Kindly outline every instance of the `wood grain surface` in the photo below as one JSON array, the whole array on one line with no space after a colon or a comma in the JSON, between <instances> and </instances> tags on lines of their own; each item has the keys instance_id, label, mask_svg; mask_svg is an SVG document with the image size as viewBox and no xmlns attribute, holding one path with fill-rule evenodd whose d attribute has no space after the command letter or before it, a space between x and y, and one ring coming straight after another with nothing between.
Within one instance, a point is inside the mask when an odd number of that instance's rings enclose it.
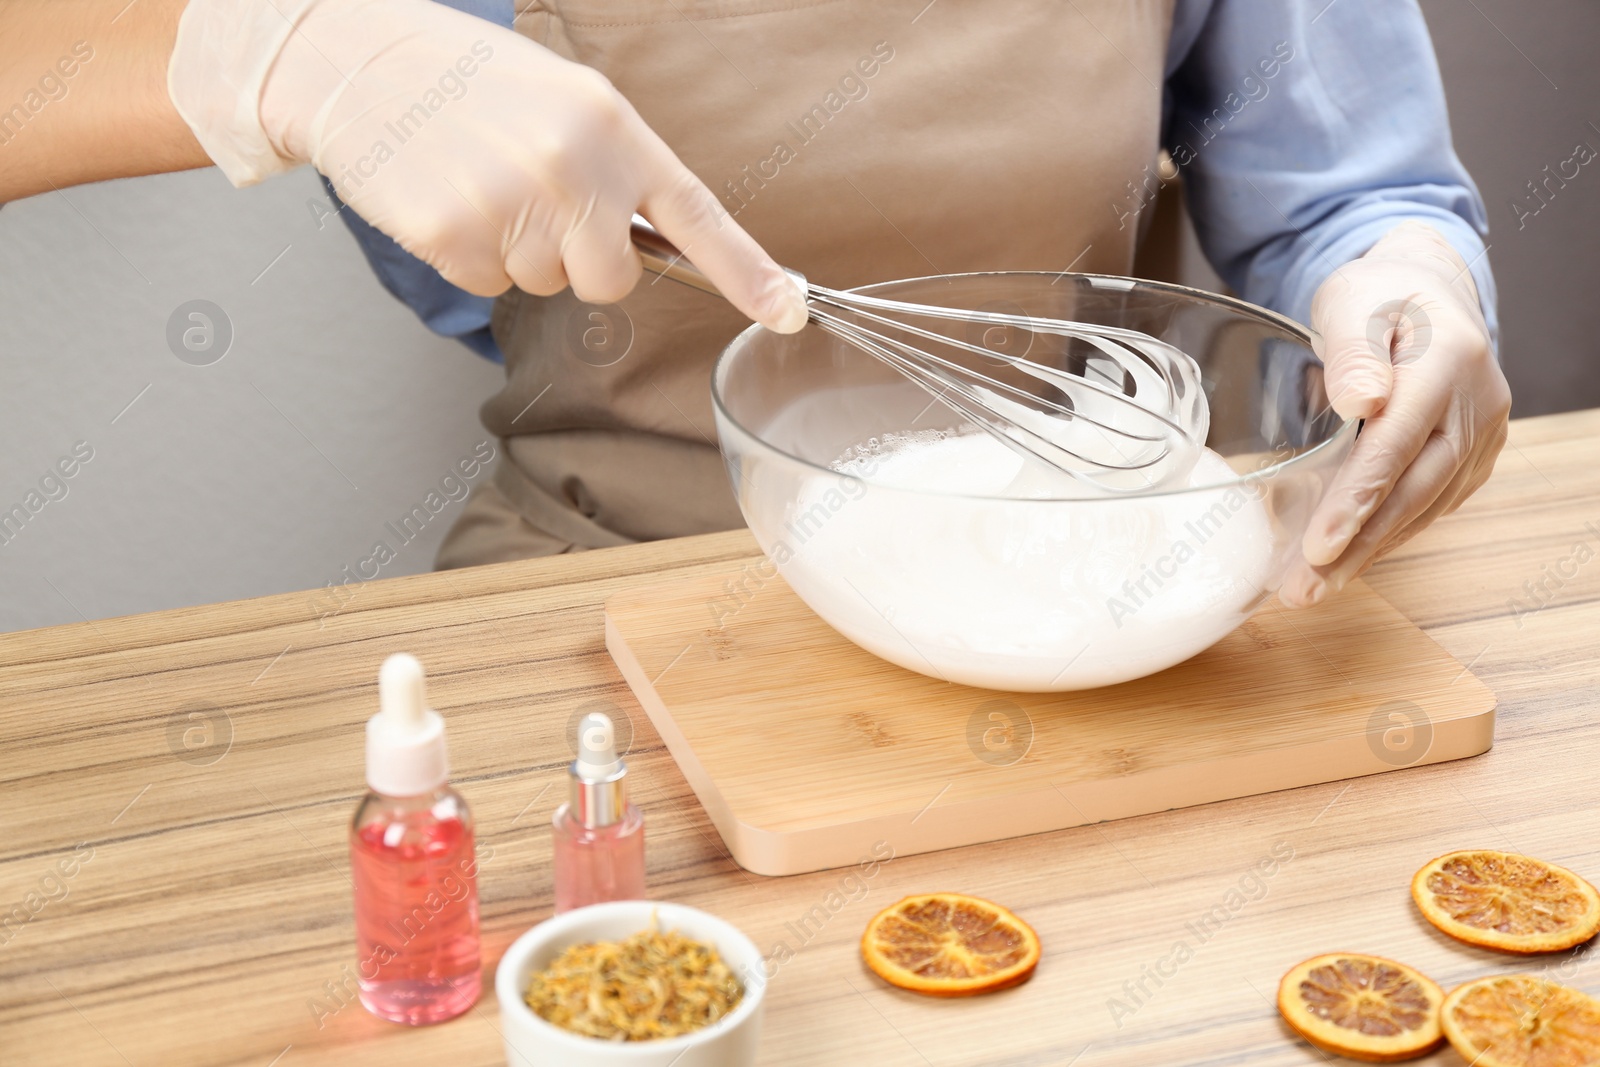
<instances>
[{"instance_id":1,"label":"wood grain surface","mask_svg":"<svg viewBox=\"0 0 1600 1067\"><path fill-rule=\"evenodd\" d=\"M297 594L0 636L0 1064L491 1067L502 1062L493 995L456 1022L416 1031L377 1021L349 999L353 947L344 833L361 787L361 726L375 706L375 669L388 652L411 650L432 670L431 700L449 718L456 779L480 820L486 964L551 909L548 819L559 797L569 721L597 701L630 724L635 795L647 813L652 891L728 918L774 955L763 1064L985 1065L1320 1064L1325 1058L1289 1035L1270 1004L1277 977L1299 958L1337 948L1375 951L1410 962L1446 986L1487 973L1532 969L1600 993L1600 970L1587 950L1519 961L1453 943L1423 923L1408 900L1407 879L1429 857L1473 845L1531 852L1600 879L1600 723L1595 713L1600 627L1600 412L1519 421L1492 481L1474 500L1371 572L1369 584L1487 683L1500 698L1496 748L1475 758L816 874L762 879L735 866L603 648L601 604L612 593L665 576L700 574L752 551L743 533L369 583L343 603ZM964 890L1007 903L1039 930L1046 952L1035 978L1017 989L966 1001L929 1001L882 986L857 960L856 939L870 914L905 894L938 889ZM1427 1062L1460 1063L1448 1050Z\"/></svg>"},{"instance_id":2,"label":"wood grain surface","mask_svg":"<svg viewBox=\"0 0 1600 1067\"><path fill-rule=\"evenodd\" d=\"M737 863L761 875L788 875L848 866L885 841L904 856L1478 755L1492 745L1494 696L1478 679L1362 582L1306 613L1270 605L1205 652L1167 671L1116 686L1066 693L999 693L950 683L895 666L854 645L820 619L775 572L755 569L760 557L613 595L605 604L607 648ZM725 589L742 589L736 612ZM826 768L827 790L818 790L819 768Z\"/></svg>"}]
</instances>

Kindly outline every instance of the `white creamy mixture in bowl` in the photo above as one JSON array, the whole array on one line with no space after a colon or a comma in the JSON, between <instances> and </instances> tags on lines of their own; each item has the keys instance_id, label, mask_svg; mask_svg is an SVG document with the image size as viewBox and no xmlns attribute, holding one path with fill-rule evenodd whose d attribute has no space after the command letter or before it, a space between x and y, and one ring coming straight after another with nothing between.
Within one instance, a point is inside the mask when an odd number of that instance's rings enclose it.
<instances>
[{"instance_id":1,"label":"white creamy mixture in bowl","mask_svg":"<svg viewBox=\"0 0 1600 1067\"><path fill-rule=\"evenodd\" d=\"M753 326L734 341L716 366L713 390L719 433L739 505L757 539L796 594L843 636L884 659L935 678L987 688L1022 691L1070 690L1112 684L1157 672L1189 658L1219 640L1271 597L1294 557L1312 512L1354 439L1356 428L1331 414L1304 330L1291 321L1241 302L1168 285L1097 276L1008 273L918 279L869 287L874 296L1083 320L1145 331L1191 354L1199 364L1211 415L1207 447L1183 483L1143 494L1110 495L1043 471L876 361L815 330L783 337ZM1095 354L1073 340L993 331L968 339L955 322L952 333L1002 352L1074 371Z\"/></svg>"}]
</instances>

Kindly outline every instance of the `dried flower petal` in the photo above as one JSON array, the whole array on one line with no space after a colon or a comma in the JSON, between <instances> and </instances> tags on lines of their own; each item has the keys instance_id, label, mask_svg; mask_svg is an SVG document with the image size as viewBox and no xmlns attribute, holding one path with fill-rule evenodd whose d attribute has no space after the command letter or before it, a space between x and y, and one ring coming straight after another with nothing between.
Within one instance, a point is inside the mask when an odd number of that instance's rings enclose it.
<instances>
[{"instance_id":1,"label":"dried flower petal","mask_svg":"<svg viewBox=\"0 0 1600 1067\"><path fill-rule=\"evenodd\" d=\"M742 1000L743 988L715 949L674 932L662 933L653 926L622 941L573 945L532 978L525 1001L540 1018L569 1031L605 1040L638 1041L673 1037L697 1031L727 1015Z\"/></svg>"}]
</instances>

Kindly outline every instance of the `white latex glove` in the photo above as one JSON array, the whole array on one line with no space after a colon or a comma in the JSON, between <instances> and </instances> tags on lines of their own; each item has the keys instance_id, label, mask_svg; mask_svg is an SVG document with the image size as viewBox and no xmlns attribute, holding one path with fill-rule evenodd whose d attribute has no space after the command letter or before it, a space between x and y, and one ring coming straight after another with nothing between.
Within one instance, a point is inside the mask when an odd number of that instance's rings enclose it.
<instances>
[{"instance_id":1,"label":"white latex glove","mask_svg":"<svg viewBox=\"0 0 1600 1067\"><path fill-rule=\"evenodd\" d=\"M617 301L632 289L642 270L627 231L635 210L647 217L703 271L741 312L779 332L794 332L805 324L804 298L796 287L603 76L502 28L427 0L191 0L182 16L167 78L170 96L208 154L238 186L306 162L314 163L355 211L457 285L479 295L495 295L512 285L545 296L570 286L582 300Z\"/></svg>"},{"instance_id":2,"label":"white latex glove","mask_svg":"<svg viewBox=\"0 0 1600 1067\"><path fill-rule=\"evenodd\" d=\"M1304 561L1291 568L1279 596L1289 606L1309 606L1342 587L1376 561L1464 502L1488 478L1505 439L1512 396L1493 352L1476 287L1466 264L1438 230L1412 221L1394 228L1365 255L1334 273L1315 294L1311 315L1315 350L1325 363L1325 385L1338 415L1367 420L1354 447L1312 519L1303 540Z\"/></svg>"}]
</instances>

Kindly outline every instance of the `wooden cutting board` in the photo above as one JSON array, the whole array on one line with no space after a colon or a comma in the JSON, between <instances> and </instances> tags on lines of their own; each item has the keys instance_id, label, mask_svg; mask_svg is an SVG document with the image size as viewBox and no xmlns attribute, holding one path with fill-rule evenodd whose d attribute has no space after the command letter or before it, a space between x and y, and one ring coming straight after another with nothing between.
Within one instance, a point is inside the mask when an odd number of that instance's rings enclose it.
<instances>
[{"instance_id":1,"label":"wooden cutting board","mask_svg":"<svg viewBox=\"0 0 1600 1067\"><path fill-rule=\"evenodd\" d=\"M779 577L766 580L740 609L729 614L727 590L745 579L751 563L735 561L712 573L613 595L606 603L606 646L740 866L763 875L783 875L854 864L867 857L924 852L1477 755L1492 746L1495 697L1480 681L1361 581L1312 611L1291 613L1273 603L1207 652L1158 675L1112 687L1062 694L1001 693L941 682L887 663L853 645L817 617Z\"/></svg>"}]
</instances>

